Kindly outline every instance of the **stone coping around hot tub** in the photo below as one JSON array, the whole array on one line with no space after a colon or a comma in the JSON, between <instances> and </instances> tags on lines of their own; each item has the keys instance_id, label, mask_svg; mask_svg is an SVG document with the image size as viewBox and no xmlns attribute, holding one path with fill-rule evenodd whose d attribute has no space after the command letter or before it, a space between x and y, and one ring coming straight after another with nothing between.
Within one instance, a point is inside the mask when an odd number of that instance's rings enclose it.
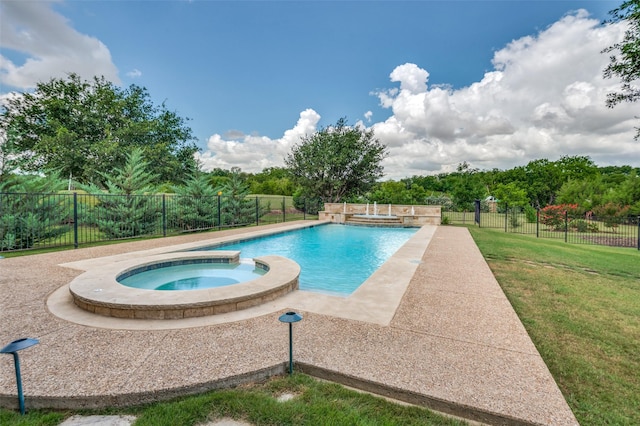
<instances>
[{"instance_id":1,"label":"stone coping around hot tub","mask_svg":"<svg viewBox=\"0 0 640 426\"><path fill-rule=\"evenodd\" d=\"M95 266L77 277L70 283L69 290L76 305L84 310L104 316L133 319L176 319L206 316L231 312L251 307L274 300L298 288L300 268L293 260L273 255L263 256L253 259L257 266L267 270L263 276L246 282L220 287L197 290L180 290L168 291L141 289L125 286L117 282L117 277L133 269L144 268L154 264L178 260L209 259L236 264L239 260L240 251L217 251L215 252L176 252L131 259L123 261Z\"/></svg>"}]
</instances>

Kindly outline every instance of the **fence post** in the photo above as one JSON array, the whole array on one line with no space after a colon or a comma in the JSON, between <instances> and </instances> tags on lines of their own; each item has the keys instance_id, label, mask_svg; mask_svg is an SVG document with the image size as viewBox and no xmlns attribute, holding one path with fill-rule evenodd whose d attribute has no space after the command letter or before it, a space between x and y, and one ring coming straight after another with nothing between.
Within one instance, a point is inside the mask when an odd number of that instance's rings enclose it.
<instances>
[{"instance_id":1,"label":"fence post","mask_svg":"<svg viewBox=\"0 0 640 426\"><path fill-rule=\"evenodd\" d=\"M285 198L283 195L282 202L282 207L283 219L283 223L286 222L285 207Z\"/></svg>"},{"instance_id":2,"label":"fence post","mask_svg":"<svg viewBox=\"0 0 640 426\"><path fill-rule=\"evenodd\" d=\"M166 237L167 229L166 205L166 194L162 193L162 223L163 237Z\"/></svg>"},{"instance_id":3,"label":"fence post","mask_svg":"<svg viewBox=\"0 0 640 426\"><path fill-rule=\"evenodd\" d=\"M475 208L474 215L474 220L477 225L480 226L480 220L481 202L479 199L475 199L477 200L474 200L474 210Z\"/></svg>"},{"instance_id":4,"label":"fence post","mask_svg":"<svg viewBox=\"0 0 640 426\"><path fill-rule=\"evenodd\" d=\"M505 221L504 226L505 232L508 232L508 205L509 204L505 203Z\"/></svg>"},{"instance_id":5,"label":"fence post","mask_svg":"<svg viewBox=\"0 0 640 426\"><path fill-rule=\"evenodd\" d=\"M540 210L538 209L536 209L536 238L539 238L539 228Z\"/></svg>"},{"instance_id":6,"label":"fence post","mask_svg":"<svg viewBox=\"0 0 640 426\"><path fill-rule=\"evenodd\" d=\"M73 218L74 226L73 224L74 232L74 248L78 248L79 247L78 228L78 217L77 192L73 192Z\"/></svg>"},{"instance_id":7,"label":"fence post","mask_svg":"<svg viewBox=\"0 0 640 426\"><path fill-rule=\"evenodd\" d=\"M568 242L568 212L569 211L565 210L565 243Z\"/></svg>"},{"instance_id":8,"label":"fence post","mask_svg":"<svg viewBox=\"0 0 640 426\"><path fill-rule=\"evenodd\" d=\"M259 226L259 200L257 196L256 195L255 202L256 222L256 226Z\"/></svg>"},{"instance_id":9,"label":"fence post","mask_svg":"<svg viewBox=\"0 0 640 426\"><path fill-rule=\"evenodd\" d=\"M217 196L218 200L217 206L218 224L218 228L220 231L221 227L221 192L218 192Z\"/></svg>"},{"instance_id":10,"label":"fence post","mask_svg":"<svg viewBox=\"0 0 640 426\"><path fill-rule=\"evenodd\" d=\"M637 218L638 224L638 230L637 237L638 235L637 242L637 247L639 251L640 249L640 214Z\"/></svg>"}]
</instances>

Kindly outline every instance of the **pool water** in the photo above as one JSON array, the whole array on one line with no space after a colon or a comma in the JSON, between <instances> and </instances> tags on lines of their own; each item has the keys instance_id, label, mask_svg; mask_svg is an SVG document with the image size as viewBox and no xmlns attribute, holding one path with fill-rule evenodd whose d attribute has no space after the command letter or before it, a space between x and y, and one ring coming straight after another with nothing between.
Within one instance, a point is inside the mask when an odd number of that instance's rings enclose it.
<instances>
[{"instance_id":1,"label":"pool water","mask_svg":"<svg viewBox=\"0 0 640 426\"><path fill-rule=\"evenodd\" d=\"M206 248L210 250L239 250L241 258L253 258L265 255L278 255L292 259L300 265L301 269L299 284L300 289L342 296L350 295L405 243L420 228L396 228L353 226L334 224L326 224L273 235L231 244L227 244Z\"/></svg>"},{"instance_id":2,"label":"pool water","mask_svg":"<svg viewBox=\"0 0 640 426\"><path fill-rule=\"evenodd\" d=\"M256 268L254 262L244 260L239 263L197 263L181 264L146 270L135 273L123 278L118 278L118 282L126 286L152 290L193 290L220 287L252 280L264 275L266 271L261 268Z\"/></svg>"}]
</instances>

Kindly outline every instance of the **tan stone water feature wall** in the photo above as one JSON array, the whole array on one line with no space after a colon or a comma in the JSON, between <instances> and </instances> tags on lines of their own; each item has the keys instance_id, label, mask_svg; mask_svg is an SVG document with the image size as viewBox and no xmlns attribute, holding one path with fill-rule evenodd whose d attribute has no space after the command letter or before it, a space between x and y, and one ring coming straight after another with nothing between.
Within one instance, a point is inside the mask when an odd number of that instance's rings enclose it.
<instances>
[{"instance_id":1,"label":"tan stone water feature wall","mask_svg":"<svg viewBox=\"0 0 640 426\"><path fill-rule=\"evenodd\" d=\"M441 206L433 205L405 205L391 204L365 203L361 204L351 203L324 203L324 211L319 212L319 219L339 223L347 223L356 221L361 222L364 215L370 222L389 220L396 217L398 226L409 226L440 225L441 217Z\"/></svg>"}]
</instances>

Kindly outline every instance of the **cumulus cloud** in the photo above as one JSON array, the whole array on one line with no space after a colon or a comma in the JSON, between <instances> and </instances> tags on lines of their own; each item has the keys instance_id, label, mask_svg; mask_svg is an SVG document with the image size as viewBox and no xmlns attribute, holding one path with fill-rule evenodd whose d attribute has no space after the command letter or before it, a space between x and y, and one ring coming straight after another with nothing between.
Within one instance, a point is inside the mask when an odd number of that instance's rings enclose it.
<instances>
[{"instance_id":1,"label":"cumulus cloud","mask_svg":"<svg viewBox=\"0 0 640 426\"><path fill-rule=\"evenodd\" d=\"M611 164L614 157L619 164L639 163L640 159L640 144L633 139L636 122L633 105L622 105L612 110L605 106L606 93L618 89L619 81L602 79L602 72L609 58L599 52L622 38L624 27L620 25L602 27L596 19L590 19L585 11L578 11L563 18L538 34L515 40L494 53L493 61L494 69L486 73L481 80L469 86L455 90L448 88L428 86L429 73L412 63L397 66L390 75L391 82L400 82L400 87L378 93L381 106L392 110L393 115L385 121L373 125L376 136L389 147L390 154L384 164L388 177L398 178L408 175L451 171L463 160L480 169L510 168L538 158L556 159L563 155L587 155L599 164Z\"/></svg>"},{"instance_id":2,"label":"cumulus cloud","mask_svg":"<svg viewBox=\"0 0 640 426\"><path fill-rule=\"evenodd\" d=\"M396 179L408 176L452 171L463 161L481 169L506 169L525 164L534 159L546 158L553 161L564 155L589 155L598 165L640 163L640 142L634 141L637 106L626 104L610 109L605 106L606 94L619 88L619 81L602 79L602 71L608 63L608 56L599 52L623 38L624 25L602 26L598 20L589 18L587 12L580 10L567 15L537 34L514 40L493 54L493 68L468 87L454 89L444 86L428 86L429 72L412 63L400 64L389 75L390 81L400 85L376 93L382 108L391 109L392 115L384 121L370 124L377 138L388 147L389 155L384 162L386 177ZM301 135L315 132L319 116L314 110L307 110L301 113L299 122L280 139L274 140L249 135L242 140L226 140L217 135L210 137L208 151L200 157L208 166L228 168L236 164L248 171L258 171L267 166L282 165L282 159ZM369 124L373 114L369 110L364 116Z\"/></svg>"},{"instance_id":3,"label":"cumulus cloud","mask_svg":"<svg viewBox=\"0 0 640 426\"><path fill-rule=\"evenodd\" d=\"M7 57L0 55L0 84L22 90L34 88L39 81L46 81L55 77L64 77L72 71L87 79L97 75L103 75L112 82L119 84L118 71L112 61L109 49L97 39L77 32L64 17L52 9L53 2L41 1L8 1L0 3L0 27L2 27L1 47L18 53L26 58L23 63L15 63Z\"/></svg>"},{"instance_id":4,"label":"cumulus cloud","mask_svg":"<svg viewBox=\"0 0 640 426\"><path fill-rule=\"evenodd\" d=\"M252 173L261 172L264 168L284 165L284 159L294 145L300 142L301 138L313 134L317 129L320 115L311 108L301 112L297 122L293 128L286 131L280 139L272 139L264 136L250 135L245 135L238 131L230 131L224 137L218 134L214 134L208 139L206 152L196 154L196 158L202 165L204 170L211 170L215 168L228 169L232 167L239 167L244 171Z\"/></svg>"},{"instance_id":5,"label":"cumulus cloud","mask_svg":"<svg viewBox=\"0 0 640 426\"><path fill-rule=\"evenodd\" d=\"M373 112L369 110L364 115L364 116L367 121L367 122L371 122L372 116L373 116Z\"/></svg>"}]
</instances>

